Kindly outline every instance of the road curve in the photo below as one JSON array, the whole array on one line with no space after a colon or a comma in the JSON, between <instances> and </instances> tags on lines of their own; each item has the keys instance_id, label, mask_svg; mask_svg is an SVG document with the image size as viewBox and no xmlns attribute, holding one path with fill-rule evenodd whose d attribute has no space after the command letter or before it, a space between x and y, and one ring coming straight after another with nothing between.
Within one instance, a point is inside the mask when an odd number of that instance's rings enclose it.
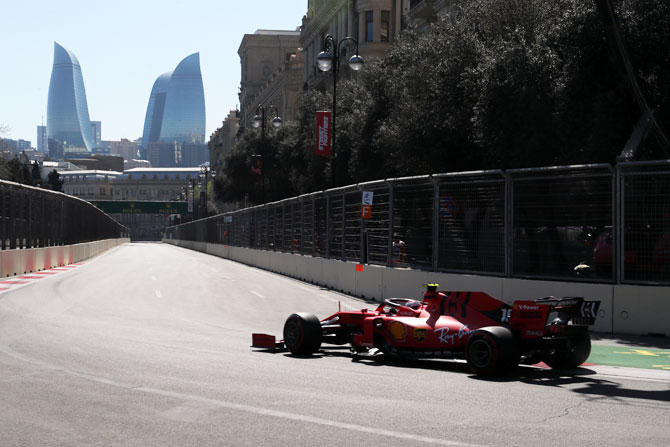
<instances>
[{"instance_id":1,"label":"road curve","mask_svg":"<svg viewBox=\"0 0 670 447\"><path fill-rule=\"evenodd\" d=\"M249 347L252 331L280 334L286 317L294 311L307 311L325 317L341 306L366 307L369 303L247 266L161 243L134 243L121 246L70 270L0 293L0 429L2 446L238 446L445 445L449 446L544 445L670 445L670 385L667 381L604 375L586 368L570 376L533 368L521 368L509 378L485 381L471 375L463 363L442 361L407 363L353 359L345 348L306 358L255 351Z\"/></svg>"}]
</instances>

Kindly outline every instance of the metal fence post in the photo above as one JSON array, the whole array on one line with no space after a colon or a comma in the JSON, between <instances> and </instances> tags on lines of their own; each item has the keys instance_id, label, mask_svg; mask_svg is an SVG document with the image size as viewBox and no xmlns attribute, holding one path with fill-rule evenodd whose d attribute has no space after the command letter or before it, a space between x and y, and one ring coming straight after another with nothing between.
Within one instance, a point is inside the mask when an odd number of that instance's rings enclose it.
<instances>
[{"instance_id":1,"label":"metal fence post","mask_svg":"<svg viewBox=\"0 0 670 447\"><path fill-rule=\"evenodd\" d=\"M341 254L340 259L346 262L346 195L343 189L342 194L342 212L341 235Z\"/></svg>"},{"instance_id":2,"label":"metal fence post","mask_svg":"<svg viewBox=\"0 0 670 447\"><path fill-rule=\"evenodd\" d=\"M441 200L440 202L441 192L440 179L432 176L431 177L433 184L433 200L432 241L433 245L432 258L432 270L436 272L439 268L440 250L440 212Z\"/></svg>"},{"instance_id":3,"label":"metal fence post","mask_svg":"<svg viewBox=\"0 0 670 447\"><path fill-rule=\"evenodd\" d=\"M389 191L388 219L389 223L388 222L387 258L387 266L393 266L393 246L394 224L394 186L392 181L386 181Z\"/></svg>"},{"instance_id":4,"label":"metal fence post","mask_svg":"<svg viewBox=\"0 0 670 447\"><path fill-rule=\"evenodd\" d=\"M330 198L331 200L330 194L326 193L326 221L325 226L326 230L325 241L325 246L326 244L325 250L326 258L330 259L331 255L330 238L330 224L329 226L330 218Z\"/></svg>"},{"instance_id":5,"label":"metal fence post","mask_svg":"<svg viewBox=\"0 0 670 447\"><path fill-rule=\"evenodd\" d=\"M505 264L504 269L505 273L505 277L509 278L512 276L513 262L513 249L514 239L513 235L514 231L514 194L513 181L510 175L503 171L503 175L505 179L504 208L504 232L505 236L504 251Z\"/></svg>"},{"instance_id":6,"label":"metal fence post","mask_svg":"<svg viewBox=\"0 0 670 447\"><path fill-rule=\"evenodd\" d=\"M625 277L625 268L623 260L624 246L623 236L624 232L624 199L625 189L623 183L625 177L620 166L616 165L613 181L613 204L614 220L613 225L614 249L612 265L614 284L620 284Z\"/></svg>"},{"instance_id":7,"label":"metal fence post","mask_svg":"<svg viewBox=\"0 0 670 447\"><path fill-rule=\"evenodd\" d=\"M312 236L311 238L312 242L311 247L312 256L314 257L316 253L316 200L314 195L310 195L312 211Z\"/></svg>"}]
</instances>

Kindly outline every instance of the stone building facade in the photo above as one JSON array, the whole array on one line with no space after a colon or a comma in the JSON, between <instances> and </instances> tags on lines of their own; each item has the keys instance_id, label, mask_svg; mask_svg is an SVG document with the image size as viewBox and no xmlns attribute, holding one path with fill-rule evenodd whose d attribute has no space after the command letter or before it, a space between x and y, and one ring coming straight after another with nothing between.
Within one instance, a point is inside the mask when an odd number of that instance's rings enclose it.
<instances>
[{"instance_id":1,"label":"stone building facade","mask_svg":"<svg viewBox=\"0 0 670 447\"><path fill-rule=\"evenodd\" d=\"M116 171L88 170L68 171L60 172L63 182L63 191L67 194L75 196L88 201L102 200L131 201L168 201L178 199L193 181L199 182L200 169L196 167L190 168L140 168L130 169L122 172Z\"/></svg>"},{"instance_id":2,"label":"stone building facade","mask_svg":"<svg viewBox=\"0 0 670 447\"><path fill-rule=\"evenodd\" d=\"M274 104L259 103L258 95L273 79L278 72L296 55L299 44L300 31L274 30L259 30L252 34L245 34L238 50L241 63L241 81L239 97L240 101L240 126L246 128L250 127L258 105L262 104L266 108L273 105L281 110L285 107L281 103Z\"/></svg>"},{"instance_id":3,"label":"stone building facade","mask_svg":"<svg viewBox=\"0 0 670 447\"><path fill-rule=\"evenodd\" d=\"M305 61L304 76L306 88L323 88L326 77L331 77L331 73L321 73L316 65L316 58L323 49L324 37L329 34L339 41L346 37L352 37L357 40L360 54L364 59L381 58L402 30L405 17L409 11L409 0L309 0L307 13L303 18L300 36L300 43L303 49ZM342 45L340 75L349 76L349 67L344 61L354 54L353 46Z\"/></svg>"},{"instance_id":4,"label":"stone building facade","mask_svg":"<svg viewBox=\"0 0 670 447\"><path fill-rule=\"evenodd\" d=\"M237 139L240 128L240 112L237 110L231 110L221 126L216 132L211 135L209 142L209 155L210 165L214 171L222 168L223 161Z\"/></svg>"}]
</instances>

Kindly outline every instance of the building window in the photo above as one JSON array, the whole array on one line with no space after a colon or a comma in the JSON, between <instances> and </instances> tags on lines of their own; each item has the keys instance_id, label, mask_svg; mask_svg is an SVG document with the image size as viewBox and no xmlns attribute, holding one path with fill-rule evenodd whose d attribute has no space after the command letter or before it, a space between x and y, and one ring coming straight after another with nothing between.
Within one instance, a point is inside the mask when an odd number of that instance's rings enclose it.
<instances>
[{"instance_id":1,"label":"building window","mask_svg":"<svg viewBox=\"0 0 670 447\"><path fill-rule=\"evenodd\" d=\"M372 42L373 40L373 11L366 11L366 36L365 41L368 42Z\"/></svg>"},{"instance_id":2,"label":"building window","mask_svg":"<svg viewBox=\"0 0 670 447\"><path fill-rule=\"evenodd\" d=\"M389 39L390 23L390 11L381 11L381 29L380 40L383 42L389 42L390 38Z\"/></svg>"}]
</instances>

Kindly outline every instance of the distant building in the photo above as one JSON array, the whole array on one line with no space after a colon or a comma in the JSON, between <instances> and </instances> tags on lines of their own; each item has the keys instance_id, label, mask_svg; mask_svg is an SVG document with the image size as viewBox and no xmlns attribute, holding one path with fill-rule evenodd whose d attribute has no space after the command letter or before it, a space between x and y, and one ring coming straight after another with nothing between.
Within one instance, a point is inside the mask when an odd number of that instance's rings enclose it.
<instances>
[{"instance_id":1,"label":"distant building","mask_svg":"<svg viewBox=\"0 0 670 447\"><path fill-rule=\"evenodd\" d=\"M79 62L74 54L57 43L54 43L54 60L49 87L47 111L47 126L48 148L49 153L52 159L63 159L64 157L87 156L95 146L95 139L89 116L82 72Z\"/></svg>"},{"instance_id":2,"label":"distant building","mask_svg":"<svg viewBox=\"0 0 670 447\"><path fill-rule=\"evenodd\" d=\"M101 137L101 121L91 121L91 124L93 132L94 143L96 147L99 146L102 140Z\"/></svg>"},{"instance_id":3,"label":"distant building","mask_svg":"<svg viewBox=\"0 0 670 447\"><path fill-rule=\"evenodd\" d=\"M31 149L31 141L27 140L20 139L16 140L10 139L2 139L5 145L12 153L17 154L25 150Z\"/></svg>"},{"instance_id":4,"label":"distant building","mask_svg":"<svg viewBox=\"0 0 670 447\"><path fill-rule=\"evenodd\" d=\"M126 161L128 161L137 158L138 147L136 142L126 139L122 139L119 141L109 141L109 151L110 155L120 156Z\"/></svg>"},{"instance_id":5,"label":"distant building","mask_svg":"<svg viewBox=\"0 0 670 447\"><path fill-rule=\"evenodd\" d=\"M240 128L239 110L231 110L221 126L210 138L209 144L210 160L210 164L214 170L222 167L223 161L237 139Z\"/></svg>"},{"instance_id":6,"label":"distant building","mask_svg":"<svg viewBox=\"0 0 670 447\"><path fill-rule=\"evenodd\" d=\"M74 158L66 160L82 169L108 171L122 171L124 167L124 159L118 156L102 155L94 155L90 157L80 159Z\"/></svg>"},{"instance_id":7,"label":"distant building","mask_svg":"<svg viewBox=\"0 0 670 447\"><path fill-rule=\"evenodd\" d=\"M128 160L124 161L124 171L126 171L135 168L150 168L152 167L151 163L147 160L135 159L131 159L133 160Z\"/></svg>"},{"instance_id":8,"label":"distant building","mask_svg":"<svg viewBox=\"0 0 670 447\"><path fill-rule=\"evenodd\" d=\"M132 201L166 201L175 200L182 197L193 181L199 181L199 167L191 168L136 168L123 171L80 170L59 172L64 181L63 190L66 194L73 195L88 201L103 200Z\"/></svg>"},{"instance_id":9,"label":"distant building","mask_svg":"<svg viewBox=\"0 0 670 447\"><path fill-rule=\"evenodd\" d=\"M194 167L199 166L209 161L209 156L208 145L203 143L183 143L181 149L181 154L182 160L180 165L183 167Z\"/></svg>"},{"instance_id":10,"label":"distant building","mask_svg":"<svg viewBox=\"0 0 670 447\"><path fill-rule=\"evenodd\" d=\"M258 30L253 34L245 34L238 50L241 63L241 83L239 96L241 120L240 125L245 128L250 127L258 105L262 104L266 109L271 105L278 107L280 114L285 114L287 109L283 103L290 104L289 108L293 111L302 82L298 84L295 97L280 94L274 96L267 94L261 98L257 95L266 88L276 74L283 68L285 63L290 61L297 56L297 50L300 45L299 40L300 32L287 30Z\"/></svg>"},{"instance_id":11,"label":"distant building","mask_svg":"<svg viewBox=\"0 0 670 447\"><path fill-rule=\"evenodd\" d=\"M142 157L150 160L154 166L178 166L180 156L175 157L169 144L176 145L180 151L183 143L205 143L205 110L204 93L198 52L183 59L173 71L165 73L157 78L152 89L147 109L142 140ZM149 151L153 144L153 152L162 148L170 153L157 156L153 154L154 159L149 159ZM164 159L167 164L162 164Z\"/></svg>"},{"instance_id":12,"label":"distant building","mask_svg":"<svg viewBox=\"0 0 670 447\"><path fill-rule=\"evenodd\" d=\"M40 125L42 126L37 126L37 149L39 152L46 153L48 152L47 139L47 126Z\"/></svg>"},{"instance_id":13,"label":"distant building","mask_svg":"<svg viewBox=\"0 0 670 447\"><path fill-rule=\"evenodd\" d=\"M177 167L181 162L181 146L175 142L170 143L158 142L151 142L146 147L146 159L155 167Z\"/></svg>"},{"instance_id":14,"label":"distant building","mask_svg":"<svg viewBox=\"0 0 670 447\"><path fill-rule=\"evenodd\" d=\"M36 161L40 163L43 162L45 155L44 153L31 148L32 149L27 149L22 151L21 153L24 154L27 159L31 161Z\"/></svg>"},{"instance_id":15,"label":"distant building","mask_svg":"<svg viewBox=\"0 0 670 447\"><path fill-rule=\"evenodd\" d=\"M45 180L47 178L48 174L55 170L62 175L64 172L69 171L81 170L81 168L77 166L72 163L65 161L44 161L41 163L42 167L42 174Z\"/></svg>"}]
</instances>

